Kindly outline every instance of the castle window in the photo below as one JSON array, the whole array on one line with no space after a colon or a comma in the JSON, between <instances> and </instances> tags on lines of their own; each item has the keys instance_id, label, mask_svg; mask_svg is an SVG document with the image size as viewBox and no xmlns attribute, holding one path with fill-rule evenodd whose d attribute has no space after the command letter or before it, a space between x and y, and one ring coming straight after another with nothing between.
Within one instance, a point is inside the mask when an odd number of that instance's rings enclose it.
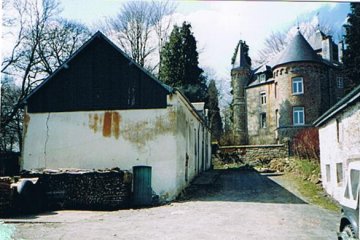
<instances>
[{"instance_id":1,"label":"castle window","mask_svg":"<svg viewBox=\"0 0 360 240\"><path fill-rule=\"evenodd\" d=\"M337 88L343 88L344 87L343 78L344 77L337 77L336 80L337 84Z\"/></svg>"},{"instance_id":2,"label":"castle window","mask_svg":"<svg viewBox=\"0 0 360 240\"><path fill-rule=\"evenodd\" d=\"M305 118L304 107L294 107L293 110L293 125L296 126L304 125L305 123Z\"/></svg>"},{"instance_id":3,"label":"castle window","mask_svg":"<svg viewBox=\"0 0 360 240\"><path fill-rule=\"evenodd\" d=\"M343 182L343 164L341 163L336 163L337 180L337 183L340 184Z\"/></svg>"},{"instance_id":4,"label":"castle window","mask_svg":"<svg viewBox=\"0 0 360 240\"><path fill-rule=\"evenodd\" d=\"M262 128L266 128L266 113L261 113L260 116L260 127Z\"/></svg>"},{"instance_id":5,"label":"castle window","mask_svg":"<svg viewBox=\"0 0 360 240\"><path fill-rule=\"evenodd\" d=\"M266 75L265 74L261 74L260 77L260 82L265 82L266 80Z\"/></svg>"},{"instance_id":6,"label":"castle window","mask_svg":"<svg viewBox=\"0 0 360 240\"><path fill-rule=\"evenodd\" d=\"M266 104L267 100L266 97L266 92L264 91L262 92L260 92L260 103L262 104Z\"/></svg>"},{"instance_id":7,"label":"castle window","mask_svg":"<svg viewBox=\"0 0 360 240\"><path fill-rule=\"evenodd\" d=\"M301 77L296 77L292 79L292 93L295 95L302 94L304 93L303 88L303 78Z\"/></svg>"}]
</instances>

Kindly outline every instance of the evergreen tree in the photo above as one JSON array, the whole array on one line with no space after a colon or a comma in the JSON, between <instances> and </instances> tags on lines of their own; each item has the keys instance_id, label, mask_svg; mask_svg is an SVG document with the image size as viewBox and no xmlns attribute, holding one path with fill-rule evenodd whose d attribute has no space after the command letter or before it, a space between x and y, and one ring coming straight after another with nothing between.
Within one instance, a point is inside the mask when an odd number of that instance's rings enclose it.
<instances>
[{"instance_id":1,"label":"evergreen tree","mask_svg":"<svg viewBox=\"0 0 360 240\"><path fill-rule=\"evenodd\" d=\"M344 25L346 32L345 38L346 48L343 58L345 74L348 79L349 79L351 83L351 87L353 87L360 84L360 50L359 52L360 46L360 3L353 2L351 5L351 12L348 16L347 24Z\"/></svg>"},{"instance_id":2,"label":"evergreen tree","mask_svg":"<svg viewBox=\"0 0 360 240\"><path fill-rule=\"evenodd\" d=\"M198 55L196 43L196 40L191 31L191 24L184 22L181 27L175 26L169 37L169 41L165 44L161 54L162 63L159 76L162 81L170 86L175 87L182 91L190 101L205 101L207 96L207 89L204 76L202 75L203 71L198 65Z\"/></svg>"},{"instance_id":3,"label":"evergreen tree","mask_svg":"<svg viewBox=\"0 0 360 240\"><path fill-rule=\"evenodd\" d=\"M219 93L214 80L211 80L208 87L208 100L206 106L208 110L208 115L209 123L212 134L213 139L219 140L222 134L223 129L222 128L222 120L220 114L220 110L218 104L218 99Z\"/></svg>"},{"instance_id":4,"label":"evergreen tree","mask_svg":"<svg viewBox=\"0 0 360 240\"><path fill-rule=\"evenodd\" d=\"M175 25L170 35L168 42L166 42L161 53L161 57L162 61L159 78L166 84L173 87L178 87L182 85L184 62L180 60L183 58L182 47L182 39L180 29L179 27Z\"/></svg>"}]
</instances>

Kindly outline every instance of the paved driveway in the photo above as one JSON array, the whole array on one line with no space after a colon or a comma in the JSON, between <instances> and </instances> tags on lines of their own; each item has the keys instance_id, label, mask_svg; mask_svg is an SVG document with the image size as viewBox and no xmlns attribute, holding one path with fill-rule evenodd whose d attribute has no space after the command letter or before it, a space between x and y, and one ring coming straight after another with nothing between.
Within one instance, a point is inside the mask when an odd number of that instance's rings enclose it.
<instances>
[{"instance_id":1,"label":"paved driveway","mask_svg":"<svg viewBox=\"0 0 360 240\"><path fill-rule=\"evenodd\" d=\"M287 183L282 176L266 176L250 170L225 170L221 171L210 171L197 180L193 186L189 188L182 201L155 208L106 212L76 211L60 211L23 218L9 220L15 227L15 239L146 239L222 239L312 239L336 239L336 229L339 215L309 204L286 189Z\"/></svg>"}]
</instances>

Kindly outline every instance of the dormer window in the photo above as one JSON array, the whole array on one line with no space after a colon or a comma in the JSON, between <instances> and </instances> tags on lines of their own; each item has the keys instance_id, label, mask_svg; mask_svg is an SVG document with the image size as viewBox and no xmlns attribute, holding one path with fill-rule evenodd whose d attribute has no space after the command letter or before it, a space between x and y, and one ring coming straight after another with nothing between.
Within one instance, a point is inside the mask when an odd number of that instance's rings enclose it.
<instances>
[{"instance_id":1,"label":"dormer window","mask_svg":"<svg viewBox=\"0 0 360 240\"><path fill-rule=\"evenodd\" d=\"M264 74L262 74L258 77L260 77L260 83L267 81L266 80L266 75Z\"/></svg>"},{"instance_id":2,"label":"dormer window","mask_svg":"<svg viewBox=\"0 0 360 240\"><path fill-rule=\"evenodd\" d=\"M341 89L344 88L344 84L343 79L342 77L337 77L336 80L337 84L337 88Z\"/></svg>"},{"instance_id":3,"label":"dormer window","mask_svg":"<svg viewBox=\"0 0 360 240\"><path fill-rule=\"evenodd\" d=\"M304 93L303 84L303 78L301 77L294 77L296 78L292 78L292 91L293 95L297 95L302 94Z\"/></svg>"}]
</instances>

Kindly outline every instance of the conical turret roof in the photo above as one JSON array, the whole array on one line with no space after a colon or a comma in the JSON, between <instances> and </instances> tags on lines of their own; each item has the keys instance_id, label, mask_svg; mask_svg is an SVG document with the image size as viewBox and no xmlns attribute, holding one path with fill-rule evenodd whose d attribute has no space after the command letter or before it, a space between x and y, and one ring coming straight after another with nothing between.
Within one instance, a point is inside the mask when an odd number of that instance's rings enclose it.
<instances>
[{"instance_id":1,"label":"conical turret roof","mask_svg":"<svg viewBox=\"0 0 360 240\"><path fill-rule=\"evenodd\" d=\"M233 64L232 70L233 69L238 69L246 67L249 67L249 63L247 61L244 52L244 42L243 42L240 40L238 49L237 50L235 60Z\"/></svg>"},{"instance_id":2,"label":"conical turret roof","mask_svg":"<svg viewBox=\"0 0 360 240\"><path fill-rule=\"evenodd\" d=\"M279 57L273 66L274 69L276 66L288 63L295 62L321 62L320 58L316 53L311 46L305 39L299 30L294 37L290 42L288 45L279 56Z\"/></svg>"}]
</instances>

